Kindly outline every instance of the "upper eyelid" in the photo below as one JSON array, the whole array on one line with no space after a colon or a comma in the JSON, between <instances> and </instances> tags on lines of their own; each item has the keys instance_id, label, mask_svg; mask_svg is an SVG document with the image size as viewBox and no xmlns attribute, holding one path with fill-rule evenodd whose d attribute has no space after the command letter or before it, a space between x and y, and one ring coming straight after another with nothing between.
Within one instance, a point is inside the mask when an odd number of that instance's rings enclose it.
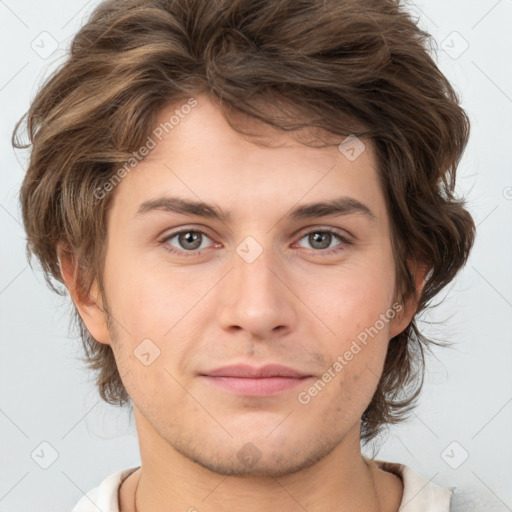
<instances>
[{"instance_id":1,"label":"upper eyelid","mask_svg":"<svg viewBox=\"0 0 512 512\"><path fill-rule=\"evenodd\" d=\"M300 230L298 234L301 234L301 237L316 231L321 232L329 232L338 236L343 237L345 232L348 236L352 236L349 232L341 228L329 226L314 226L310 228L305 228L304 227L305 231Z\"/></svg>"}]
</instances>

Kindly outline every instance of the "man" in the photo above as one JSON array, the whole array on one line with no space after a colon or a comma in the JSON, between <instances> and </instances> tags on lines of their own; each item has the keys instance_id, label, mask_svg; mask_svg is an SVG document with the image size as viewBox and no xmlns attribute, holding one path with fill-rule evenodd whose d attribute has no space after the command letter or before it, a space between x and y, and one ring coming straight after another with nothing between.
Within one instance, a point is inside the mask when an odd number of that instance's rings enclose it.
<instances>
[{"instance_id":1,"label":"man","mask_svg":"<svg viewBox=\"0 0 512 512\"><path fill-rule=\"evenodd\" d=\"M222 511L449 511L453 488L436 485L403 465L368 459L361 454L361 443L375 438L385 425L400 421L421 392L423 351L431 342L419 332L413 319L465 264L474 239L474 224L462 201L453 197L457 164L467 143L469 122L451 86L425 50L426 36L394 1L132 0L103 2L74 39L68 61L39 92L27 114L33 156L20 194L29 248L40 260L49 278L65 284L74 303L90 367L98 371L97 383L102 398L109 403L133 402L142 466L118 471L81 499L73 512Z\"/></svg>"}]
</instances>

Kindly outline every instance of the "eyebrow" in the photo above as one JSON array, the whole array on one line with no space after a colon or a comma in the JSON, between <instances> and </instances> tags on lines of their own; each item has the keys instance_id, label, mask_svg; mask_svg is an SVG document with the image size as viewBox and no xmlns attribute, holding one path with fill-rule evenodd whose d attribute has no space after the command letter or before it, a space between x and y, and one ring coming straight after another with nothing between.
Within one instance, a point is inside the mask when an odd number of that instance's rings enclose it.
<instances>
[{"instance_id":1,"label":"eyebrow","mask_svg":"<svg viewBox=\"0 0 512 512\"><path fill-rule=\"evenodd\" d=\"M232 219L230 212L223 211L219 206L199 201L186 200L178 197L166 196L149 200L142 203L139 207L136 216L140 216L155 211L160 211L176 213L186 215L191 215L218 220L222 222L228 222ZM338 216L354 214L359 214L365 216L368 220L375 221L377 217L366 205L351 197L344 196L330 200L300 205L289 212L284 217L290 220L300 220L328 216Z\"/></svg>"}]
</instances>

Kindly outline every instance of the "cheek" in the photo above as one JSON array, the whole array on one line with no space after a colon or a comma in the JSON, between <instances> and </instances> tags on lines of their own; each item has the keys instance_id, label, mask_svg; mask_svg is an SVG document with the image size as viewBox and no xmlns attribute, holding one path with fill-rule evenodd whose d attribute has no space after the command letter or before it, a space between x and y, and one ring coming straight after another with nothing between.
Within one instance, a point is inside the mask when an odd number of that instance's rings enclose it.
<instances>
[{"instance_id":1,"label":"cheek","mask_svg":"<svg viewBox=\"0 0 512 512\"><path fill-rule=\"evenodd\" d=\"M196 347L195 340L199 339L204 328L207 299L200 300L207 295L215 280L211 273L208 279L190 279L190 273L186 274L183 269L169 269L149 265L145 267L141 263L132 266L122 265L111 269L109 287L109 301L116 319L122 327L116 329L119 340L112 345L119 363L125 373L131 370L129 374L134 386L141 389L141 384L134 377L143 382L146 389L151 389L156 386L162 389L172 388L174 382L168 372L173 375L185 373L188 366L188 355ZM150 361L150 366L144 367L144 358ZM127 382L127 389L131 385Z\"/></svg>"},{"instance_id":2,"label":"cheek","mask_svg":"<svg viewBox=\"0 0 512 512\"><path fill-rule=\"evenodd\" d=\"M110 258L105 267L105 276L109 302L113 313L129 334L135 341L141 337L151 337L162 338L186 313L191 306L189 304L198 294L205 293L202 286L195 280L190 281L183 272L150 265L141 258L129 258L122 254L112 251Z\"/></svg>"},{"instance_id":3,"label":"cheek","mask_svg":"<svg viewBox=\"0 0 512 512\"><path fill-rule=\"evenodd\" d=\"M375 324L381 314L385 314L392 304L393 288L393 273L382 272L381 268L389 268L381 262L381 267L377 264L373 265L360 265L356 268L345 267L335 276L329 280L330 284L323 288L322 293L312 287L309 295L319 306L319 310L324 312L326 318L330 319L329 325L336 336L341 338L354 337L365 329Z\"/></svg>"},{"instance_id":4,"label":"cheek","mask_svg":"<svg viewBox=\"0 0 512 512\"><path fill-rule=\"evenodd\" d=\"M327 365L336 376L329 385L342 402L366 403L371 397L381 374L388 346L391 321L395 314L392 304L394 281L394 273L381 270L392 268L382 260L373 264L345 267L330 286L326 288L323 296L317 293L316 299L323 307L325 322L333 332L323 338L325 352L329 354Z\"/></svg>"}]
</instances>

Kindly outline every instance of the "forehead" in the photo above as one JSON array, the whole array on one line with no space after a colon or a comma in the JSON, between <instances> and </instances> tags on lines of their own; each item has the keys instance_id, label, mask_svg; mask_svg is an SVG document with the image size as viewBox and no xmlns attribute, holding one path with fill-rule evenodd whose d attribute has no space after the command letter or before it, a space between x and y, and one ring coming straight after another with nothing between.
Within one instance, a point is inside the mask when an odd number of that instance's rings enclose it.
<instances>
[{"instance_id":1,"label":"forehead","mask_svg":"<svg viewBox=\"0 0 512 512\"><path fill-rule=\"evenodd\" d=\"M150 137L154 146L144 158L122 181L115 192L115 204L132 210L143 202L165 195L179 196L197 201L212 202L222 205L222 209L240 217L253 215L255 210L282 215L283 211L301 204L346 196L368 205L378 218L385 218L385 203L378 179L373 145L367 140L349 139L340 149L337 145L345 139L339 136L336 142L332 136L328 147L311 147L298 141L295 136L260 123L243 126L258 134L260 144L232 129L218 108L204 95L195 96L195 107L183 108L187 102L166 107L160 111ZM302 140L314 140L314 136L305 130L300 135Z\"/></svg>"}]
</instances>

